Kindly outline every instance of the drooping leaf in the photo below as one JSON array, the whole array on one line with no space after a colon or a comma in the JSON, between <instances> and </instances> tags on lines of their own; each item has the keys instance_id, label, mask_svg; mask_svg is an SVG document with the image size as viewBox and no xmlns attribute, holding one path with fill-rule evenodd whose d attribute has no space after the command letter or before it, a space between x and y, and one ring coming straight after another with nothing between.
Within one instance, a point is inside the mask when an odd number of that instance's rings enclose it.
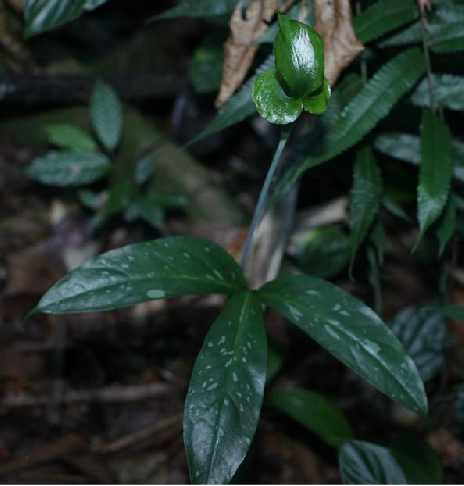
<instances>
[{"instance_id":1,"label":"drooping leaf","mask_svg":"<svg viewBox=\"0 0 464 486\"><path fill-rule=\"evenodd\" d=\"M353 438L353 433L347 420L340 410L335 406L321 394L299 389L292 389L290 390L276 391L271 393L266 402L292 418L317 435L324 441L331 446L338 447L345 441Z\"/></svg>"},{"instance_id":2,"label":"drooping leaf","mask_svg":"<svg viewBox=\"0 0 464 486\"><path fill-rule=\"evenodd\" d=\"M228 484L246 455L255 432L259 417L263 398L266 375L266 339L260 302L252 292L246 291L232 296L208 333L194 366L185 405L184 426L184 438L192 483L198 484Z\"/></svg>"},{"instance_id":3,"label":"drooping leaf","mask_svg":"<svg viewBox=\"0 0 464 486\"><path fill-rule=\"evenodd\" d=\"M325 281L307 276L280 277L259 289L259 295L265 304L275 309L300 328L342 362L358 373L370 383L395 401L416 412L423 414L427 414L427 401L421 379L415 365L393 333L370 308L341 289Z\"/></svg>"},{"instance_id":4,"label":"drooping leaf","mask_svg":"<svg viewBox=\"0 0 464 486\"><path fill-rule=\"evenodd\" d=\"M341 476L343 484L394 484L398 485L403 484L407 484L406 478L402 469L390 451L386 448L371 443L352 440L347 442L341 446L339 454L339 464Z\"/></svg>"},{"instance_id":5,"label":"drooping leaf","mask_svg":"<svg viewBox=\"0 0 464 486\"><path fill-rule=\"evenodd\" d=\"M291 187L298 178L307 170L331 159L349 148L358 142L376 126L379 121L385 117L404 94L411 89L424 72L425 68L423 56L419 49L414 48L401 53L385 65L372 77L339 115L331 125L327 134L315 140L311 138L311 145L305 147L304 156L295 158L284 172L278 183L273 195L272 199L275 200Z\"/></svg>"},{"instance_id":6,"label":"drooping leaf","mask_svg":"<svg viewBox=\"0 0 464 486\"><path fill-rule=\"evenodd\" d=\"M255 106L252 95L254 82L257 77L262 73L273 67L275 63L275 59L272 54L266 60L257 70L254 76L252 76L232 98L219 110L217 115L213 120L209 126L205 128L202 132L189 142L190 145L242 121L256 112Z\"/></svg>"},{"instance_id":7,"label":"drooping leaf","mask_svg":"<svg viewBox=\"0 0 464 486\"><path fill-rule=\"evenodd\" d=\"M25 30L26 36L36 35L60 26L76 18L82 14L85 8L87 0L23 0L23 5L25 24Z\"/></svg>"},{"instance_id":8,"label":"drooping leaf","mask_svg":"<svg viewBox=\"0 0 464 486\"><path fill-rule=\"evenodd\" d=\"M358 248L362 243L376 215L381 202L382 190L382 183L381 174L371 148L366 147L361 149L357 152L353 175L353 186L351 194L350 214L351 216L350 224L351 230L351 265L352 267Z\"/></svg>"},{"instance_id":9,"label":"drooping leaf","mask_svg":"<svg viewBox=\"0 0 464 486\"><path fill-rule=\"evenodd\" d=\"M434 75L433 79L435 100L442 107L458 111L464 110L464 77L445 74L440 75ZM418 106L429 108L430 106L430 97L429 93L428 80L424 79L418 86L411 97L412 103Z\"/></svg>"},{"instance_id":10,"label":"drooping leaf","mask_svg":"<svg viewBox=\"0 0 464 486\"><path fill-rule=\"evenodd\" d=\"M178 5L170 9L159 15L153 17L149 20L151 21L170 18L183 17L202 17L226 15L232 13L235 9L239 1L240 0L179 0Z\"/></svg>"},{"instance_id":11,"label":"drooping leaf","mask_svg":"<svg viewBox=\"0 0 464 486\"><path fill-rule=\"evenodd\" d=\"M359 15L353 17L353 23L358 39L364 44L376 39L396 29L413 21L418 18L418 11L417 6L413 0L381 0L371 5Z\"/></svg>"},{"instance_id":12,"label":"drooping leaf","mask_svg":"<svg viewBox=\"0 0 464 486\"><path fill-rule=\"evenodd\" d=\"M89 184L105 176L110 171L110 164L108 158L102 154L75 150L76 151L66 151L60 152L52 151L43 156L36 159L33 162L26 170L27 175L45 184L57 186L75 186Z\"/></svg>"},{"instance_id":13,"label":"drooping leaf","mask_svg":"<svg viewBox=\"0 0 464 486\"><path fill-rule=\"evenodd\" d=\"M464 50L464 22L458 22L448 23L439 26L434 32L430 43L430 47L433 52L440 53L450 53Z\"/></svg>"},{"instance_id":14,"label":"drooping leaf","mask_svg":"<svg viewBox=\"0 0 464 486\"><path fill-rule=\"evenodd\" d=\"M442 366L444 362L444 348L446 333L445 323L441 312L439 308L435 306L417 306L404 309L397 314L392 320L390 324L391 330L397 337L413 360L423 380L426 381L432 378Z\"/></svg>"},{"instance_id":15,"label":"drooping leaf","mask_svg":"<svg viewBox=\"0 0 464 486\"><path fill-rule=\"evenodd\" d=\"M93 139L86 133L76 126L67 124L58 124L56 125L50 125L46 127L47 134L51 143L63 149L76 150L81 150L91 152L96 151L97 147Z\"/></svg>"},{"instance_id":16,"label":"drooping leaf","mask_svg":"<svg viewBox=\"0 0 464 486\"><path fill-rule=\"evenodd\" d=\"M446 207L444 213L441 218L438 224L437 233L440 245L439 248L439 256L442 256L447 244L453 235L455 231L456 227L456 210L457 212L456 201L454 195L450 193Z\"/></svg>"},{"instance_id":17,"label":"drooping leaf","mask_svg":"<svg viewBox=\"0 0 464 486\"><path fill-rule=\"evenodd\" d=\"M454 305L448 305L446 306L445 306L441 309L443 314L447 317L451 318L464 323L464 306Z\"/></svg>"},{"instance_id":18,"label":"drooping leaf","mask_svg":"<svg viewBox=\"0 0 464 486\"><path fill-rule=\"evenodd\" d=\"M52 287L42 298L33 312L64 313L111 310L155 299L168 298L183 295L199 295L211 293L233 293L246 289L246 283L238 265L228 253L220 247L209 241L194 237L174 237L153 241L133 244L105 253L90 260L71 272Z\"/></svg>"},{"instance_id":19,"label":"drooping leaf","mask_svg":"<svg viewBox=\"0 0 464 486\"><path fill-rule=\"evenodd\" d=\"M91 98L90 105L90 113L92 126L98 139L105 149L111 152L115 150L120 140L123 122L122 106L114 90L107 84L99 79L95 85Z\"/></svg>"},{"instance_id":20,"label":"drooping leaf","mask_svg":"<svg viewBox=\"0 0 464 486\"><path fill-rule=\"evenodd\" d=\"M418 213L418 218L420 225L420 234L416 242L416 246L432 223L436 221L445 207L449 192L453 168L451 137L450 131L444 122L432 112L427 110L423 114L421 132L421 145L422 151L417 199Z\"/></svg>"}]
</instances>

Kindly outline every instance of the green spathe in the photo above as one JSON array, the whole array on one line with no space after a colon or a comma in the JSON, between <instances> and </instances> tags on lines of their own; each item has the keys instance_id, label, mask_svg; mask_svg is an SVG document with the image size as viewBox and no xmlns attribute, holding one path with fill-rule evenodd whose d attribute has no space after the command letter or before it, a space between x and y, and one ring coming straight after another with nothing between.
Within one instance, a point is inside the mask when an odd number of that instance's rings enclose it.
<instances>
[{"instance_id":1,"label":"green spathe","mask_svg":"<svg viewBox=\"0 0 464 486\"><path fill-rule=\"evenodd\" d=\"M288 97L301 98L317 90L322 86L324 79L324 48L323 39L315 30L301 22L291 20L280 14L278 19L279 31L274 42L274 51L276 59L276 66L280 82Z\"/></svg>"}]
</instances>

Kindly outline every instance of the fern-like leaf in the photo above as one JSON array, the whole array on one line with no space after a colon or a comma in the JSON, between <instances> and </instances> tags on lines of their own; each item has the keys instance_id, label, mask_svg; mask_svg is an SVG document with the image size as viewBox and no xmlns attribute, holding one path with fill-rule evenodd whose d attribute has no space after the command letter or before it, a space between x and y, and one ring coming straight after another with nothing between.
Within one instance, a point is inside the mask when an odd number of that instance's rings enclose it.
<instances>
[{"instance_id":1,"label":"fern-like leaf","mask_svg":"<svg viewBox=\"0 0 464 486\"><path fill-rule=\"evenodd\" d=\"M443 24L434 32L430 46L432 51L438 53L449 53L464 50L464 22L456 22Z\"/></svg>"},{"instance_id":2,"label":"fern-like leaf","mask_svg":"<svg viewBox=\"0 0 464 486\"><path fill-rule=\"evenodd\" d=\"M435 98L438 104L445 108L458 111L464 110L464 76L457 76L446 74L441 75L435 75L433 81ZM428 108L430 107L430 96L428 82L425 78L419 85L411 97L411 102L417 106Z\"/></svg>"}]
</instances>

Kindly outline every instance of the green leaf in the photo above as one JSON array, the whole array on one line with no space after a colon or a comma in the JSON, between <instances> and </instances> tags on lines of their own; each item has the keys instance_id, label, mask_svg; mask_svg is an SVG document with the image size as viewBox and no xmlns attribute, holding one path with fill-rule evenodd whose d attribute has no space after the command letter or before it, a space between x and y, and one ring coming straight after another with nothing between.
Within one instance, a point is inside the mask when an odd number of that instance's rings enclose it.
<instances>
[{"instance_id":1,"label":"green leaf","mask_svg":"<svg viewBox=\"0 0 464 486\"><path fill-rule=\"evenodd\" d=\"M264 303L278 311L349 367L358 373L375 387L403 406L423 415L427 414L427 401L422 381L413 362L392 332L369 307L339 288L325 281L307 276L280 277L259 289L259 294Z\"/></svg>"},{"instance_id":2,"label":"green leaf","mask_svg":"<svg viewBox=\"0 0 464 486\"><path fill-rule=\"evenodd\" d=\"M312 1L301 1L290 8L284 15L291 20L298 21L303 8L305 7L309 10L307 18L312 14L313 16L313 10ZM277 34L279 30L279 24L276 20L269 28L266 32L257 42L262 44L269 43L273 43ZM312 23L305 21L306 25L312 25Z\"/></svg>"},{"instance_id":3,"label":"green leaf","mask_svg":"<svg viewBox=\"0 0 464 486\"><path fill-rule=\"evenodd\" d=\"M442 308L442 312L445 316L464 323L464 306L454 305L447 305Z\"/></svg>"},{"instance_id":4,"label":"green leaf","mask_svg":"<svg viewBox=\"0 0 464 486\"><path fill-rule=\"evenodd\" d=\"M444 360L444 349L446 333L445 323L440 308L432 306L417 306L404 309L397 314L395 316L390 323L390 327L392 331L397 337L413 360L424 382L430 380L439 370L443 366Z\"/></svg>"},{"instance_id":5,"label":"green leaf","mask_svg":"<svg viewBox=\"0 0 464 486\"><path fill-rule=\"evenodd\" d=\"M87 190L78 190L78 197L81 204L86 207L95 211L99 210L103 206L103 201L102 194L97 193L93 191Z\"/></svg>"},{"instance_id":6,"label":"green leaf","mask_svg":"<svg viewBox=\"0 0 464 486\"><path fill-rule=\"evenodd\" d=\"M388 449L371 443L352 440L346 443L341 446L339 454L339 464L342 481L343 484L407 484L404 473L392 454Z\"/></svg>"},{"instance_id":7,"label":"green leaf","mask_svg":"<svg viewBox=\"0 0 464 486\"><path fill-rule=\"evenodd\" d=\"M328 400L321 394L299 389L291 389L293 390L277 391L271 393L266 402L292 418L317 435L328 444L334 447L338 447L345 441L353 438L353 433L347 420L343 414Z\"/></svg>"},{"instance_id":8,"label":"green leaf","mask_svg":"<svg viewBox=\"0 0 464 486\"><path fill-rule=\"evenodd\" d=\"M326 78L324 78L323 88L319 90L314 93L307 96L303 99L303 106L305 110L312 114L319 115L325 112L327 109L328 102L331 96L331 88Z\"/></svg>"},{"instance_id":9,"label":"green leaf","mask_svg":"<svg viewBox=\"0 0 464 486\"><path fill-rule=\"evenodd\" d=\"M202 43L194 52L190 64L190 76L193 86L198 93L208 93L217 90L221 84L222 74L222 69L224 57L222 46L216 45L212 45L208 43Z\"/></svg>"},{"instance_id":10,"label":"green leaf","mask_svg":"<svg viewBox=\"0 0 464 486\"><path fill-rule=\"evenodd\" d=\"M63 149L76 150L81 150L91 152L97 151L97 147L93 139L78 127L73 125L65 124L59 124L57 125L50 125L46 127L47 134L51 143Z\"/></svg>"},{"instance_id":11,"label":"green leaf","mask_svg":"<svg viewBox=\"0 0 464 486\"><path fill-rule=\"evenodd\" d=\"M437 220L445 207L448 196L453 170L451 135L447 126L437 115L430 111L424 111L422 119L421 136L421 142L422 152L417 199L418 213L418 218L420 225L420 233L416 243L416 247L431 224Z\"/></svg>"},{"instance_id":12,"label":"green leaf","mask_svg":"<svg viewBox=\"0 0 464 486\"><path fill-rule=\"evenodd\" d=\"M108 192L107 199L104 212L105 212L105 216L109 216L117 214L126 209L133 199L134 193L134 187L131 180L120 180L114 182L111 186Z\"/></svg>"},{"instance_id":13,"label":"green leaf","mask_svg":"<svg viewBox=\"0 0 464 486\"><path fill-rule=\"evenodd\" d=\"M115 91L107 84L100 80L96 82L90 101L90 113L92 126L98 139L105 149L110 152L114 151L119 143L122 131L123 120L122 107Z\"/></svg>"},{"instance_id":14,"label":"green leaf","mask_svg":"<svg viewBox=\"0 0 464 486\"><path fill-rule=\"evenodd\" d=\"M313 29L304 23L292 20L283 15L278 14L279 30L274 42L274 48L277 76L287 96L295 98L303 97L317 90L324 84L324 44L321 36Z\"/></svg>"},{"instance_id":15,"label":"green leaf","mask_svg":"<svg viewBox=\"0 0 464 486\"><path fill-rule=\"evenodd\" d=\"M256 430L263 398L266 375L266 341L261 304L252 292L246 291L232 296L208 333L194 367L185 404L184 425L184 438L192 483L198 484L228 484L246 455Z\"/></svg>"},{"instance_id":16,"label":"green leaf","mask_svg":"<svg viewBox=\"0 0 464 486\"><path fill-rule=\"evenodd\" d=\"M271 123L286 125L293 122L299 117L303 109L303 102L299 99L291 98L286 95L276 77L276 69L272 68L257 77L254 84L253 93L253 99L256 105L256 109L261 116Z\"/></svg>"},{"instance_id":17,"label":"green leaf","mask_svg":"<svg viewBox=\"0 0 464 486\"><path fill-rule=\"evenodd\" d=\"M391 36L386 39L381 41L377 44L379 47L386 48L405 46L405 45L419 43L422 39L422 28L421 23L422 22L418 21L409 26L402 30L397 34ZM428 30L431 36L435 30L436 30L437 26L432 24L428 24Z\"/></svg>"},{"instance_id":18,"label":"green leaf","mask_svg":"<svg viewBox=\"0 0 464 486\"><path fill-rule=\"evenodd\" d=\"M105 176L110 171L110 163L106 156L96 153L80 151L75 151L57 152L53 151L49 152L45 155L34 160L33 162L26 170L27 175L45 184L57 186L75 186L89 184Z\"/></svg>"},{"instance_id":19,"label":"green leaf","mask_svg":"<svg viewBox=\"0 0 464 486\"><path fill-rule=\"evenodd\" d=\"M414 48L401 53L382 67L364 86L361 90L331 124L331 128L325 137L320 137L316 140L312 139L312 145L306 147L305 156L301 158L296 158L284 173L278 183L273 196L273 201L279 197L294 184L297 179L307 170L331 159L348 149L358 142L374 128L380 120L384 118L407 91L412 88L425 71L425 65L423 55L419 49Z\"/></svg>"},{"instance_id":20,"label":"green leaf","mask_svg":"<svg viewBox=\"0 0 464 486\"><path fill-rule=\"evenodd\" d=\"M457 76L446 74L442 75L434 75L433 79L435 100L442 107L458 111L464 110L464 76ZM430 106L430 97L428 85L428 80L424 79L419 85L411 97L411 102L417 106L429 108Z\"/></svg>"},{"instance_id":21,"label":"green leaf","mask_svg":"<svg viewBox=\"0 0 464 486\"><path fill-rule=\"evenodd\" d=\"M351 201L350 210L351 218L350 222L351 234L351 261L350 266L352 266L358 249L365 237L374 220L381 202L382 192L382 183L381 174L371 148L367 147L357 151L353 175L353 186L351 194Z\"/></svg>"},{"instance_id":22,"label":"green leaf","mask_svg":"<svg viewBox=\"0 0 464 486\"><path fill-rule=\"evenodd\" d=\"M447 244L453 235L456 229L456 219L457 209L455 196L451 192L444 212L438 225L437 231L437 235L440 243L439 250L439 256L442 256Z\"/></svg>"},{"instance_id":23,"label":"green leaf","mask_svg":"<svg viewBox=\"0 0 464 486\"><path fill-rule=\"evenodd\" d=\"M25 24L25 32L27 37L47 31L60 26L80 16L84 11L86 4L86 0L23 0L23 5Z\"/></svg>"},{"instance_id":24,"label":"green leaf","mask_svg":"<svg viewBox=\"0 0 464 486\"><path fill-rule=\"evenodd\" d=\"M433 34L432 39L430 43L430 47L433 52L440 53L449 53L464 50L464 22L446 23L438 27Z\"/></svg>"},{"instance_id":25,"label":"green leaf","mask_svg":"<svg viewBox=\"0 0 464 486\"><path fill-rule=\"evenodd\" d=\"M413 21L418 18L418 11L417 6L413 0L381 0L371 5L359 15L353 17L353 23L359 41L365 44Z\"/></svg>"},{"instance_id":26,"label":"green leaf","mask_svg":"<svg viewBox=\"0 0 464 486\"><path fill-rule=\"evenodd\" d=\"M85 4L85 9L86 11L90 11L93 10L107 2L109 0L87 0Z\"/></svg>"},{"instance_id":27,"label":"green leaf","mask_svg":"<svg viewBox=\"0 0 464 486\"><path fill-rule=\"evenodd\" d=\"M269 69L274 67L275 59L271 54L257 70L254 76L252 76L232 98L219 110L217 115L213 120L209 126L187 144L191 145L203 139L240 122L252 115L256 113L255 105L252 94L255 79L261 74Z\"/></svg>"},{"instance_id":28,"label":"green leaf","mask_svg":"<svg viewBox=\"0 0 464 486\"><path fill-rule=\"evenodd\" d=\"M227 15L233 12L239 1L240 0L178 0L179 5L176 6L159 15L150 18L149 21L180 17L202 17Z\"/></svg>"},{"instance_id":29,"label":"green leaf","mask_svg":"<svg viewBox=\"0 0 464 486\"><path fill-rule=\"evenodd\" d=\"M135 169L135 180L137 184L142 185L150 179L153 174L154 170L155 161L152 153L150 153L143 156L137 161Z\"/></svg>"},{"instance_id":30,"label":"green leaf","mask_svg":"<svg viewBox=\"0 0 464 486\"><path fill-rule=\"evenodd\" d=\"M246 289L246 283L239 266L226 251L214 243L196 237L175 237L153 241L133 244L105 253L90 260L72 271L52 287L42 298L33 312L66 313L109 310L124 307L151 300L186 295L200 295L212 293L233 293Z\"/></svg>"}]
</instances>

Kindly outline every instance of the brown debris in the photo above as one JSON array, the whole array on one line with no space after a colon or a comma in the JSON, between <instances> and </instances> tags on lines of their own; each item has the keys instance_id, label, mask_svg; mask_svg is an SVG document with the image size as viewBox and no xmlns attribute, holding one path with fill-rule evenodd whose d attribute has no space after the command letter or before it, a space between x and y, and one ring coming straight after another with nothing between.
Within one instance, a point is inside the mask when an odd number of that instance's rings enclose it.
<instances>
[{"instance_id":1,"label":"brown debris","mask_svg":"<svg viewBox=\"0 0 464 486\"><path fill-rule=\"evenodd\" d=\"M348 66L358 54L364 50L364 46L360 43L356 37L352 22L352 15L349 0L314 0L314 6L316 21L315 28L324 39L325 53L325 76L331 85L334 85L344 68Z\"/></svg>"}]
</instances>

